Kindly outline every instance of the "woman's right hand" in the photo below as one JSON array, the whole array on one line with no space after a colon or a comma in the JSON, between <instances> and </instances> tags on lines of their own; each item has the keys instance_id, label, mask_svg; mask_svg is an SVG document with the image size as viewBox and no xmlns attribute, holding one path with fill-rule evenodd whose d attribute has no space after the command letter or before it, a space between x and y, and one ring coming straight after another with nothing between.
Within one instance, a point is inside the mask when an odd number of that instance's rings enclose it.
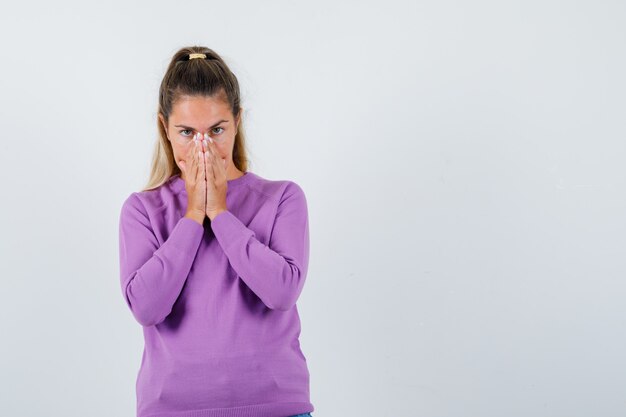
<instances>
[{"instance_id":1,"label":"woman's right hand","mask_svg":"<svg viewBox=\"0 0 626 417\"><path fill-rule=\"evenodd\" d=\"M187 208L185 217L193 219L202 225L206 216L205 208L206 200L206 183L203 150L199 140L194 139L198 136L194 136L193 142L189 147L185 164L180 164L183 170L185 181L185 186L187 193Z\"/></svg>"}]
</instances>

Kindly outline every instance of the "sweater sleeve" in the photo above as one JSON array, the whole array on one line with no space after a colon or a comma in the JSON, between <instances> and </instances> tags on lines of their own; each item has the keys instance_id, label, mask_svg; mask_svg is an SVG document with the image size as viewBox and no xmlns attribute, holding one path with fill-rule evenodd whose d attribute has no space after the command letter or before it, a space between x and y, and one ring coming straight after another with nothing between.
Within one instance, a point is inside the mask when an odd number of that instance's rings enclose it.
<instances>
[{"instance_id":1,"label":"sweater sleeve","mask_svg":"<svg viewBox=\"0 0 626 417\"><path fill-rule=\"evenodd\" d=\"M296 183L290 182L284 193L278 206L268 246L257 239L254 231L245 226L229 209L220 213L211 222L212 229L230 264L244 282L261 300L268 308L286 311L294 306L302 291L307 273L309 254L309 236L307 202L304 192Z\"/></svg>"},{"instance_id":2,"label":"sweater sleeve","mask_svg":"<svg viewBox=\"0 0 626 417\"><path fill-rule=\"evenodd\" d=\"M150 326L162 322L172 310L173 306L181 291L191 268L204 233L204 226L191 219L183 217L178 221L165 242L160 245L152 229L150 220L143 204L134 192L122 205L119 224L119 246L121 289L126 302L137 321L144 326Z\"/></svg>"}]
</instances>

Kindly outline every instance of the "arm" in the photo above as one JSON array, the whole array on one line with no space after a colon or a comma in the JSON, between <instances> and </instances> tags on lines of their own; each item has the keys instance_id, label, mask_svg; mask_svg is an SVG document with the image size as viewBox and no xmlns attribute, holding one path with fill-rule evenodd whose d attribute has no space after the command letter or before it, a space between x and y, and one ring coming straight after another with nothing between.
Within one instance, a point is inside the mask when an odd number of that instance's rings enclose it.
<instances>
[{"instance_id":1,"label":"arm","mask_svg":"<svg viewBox=\"0 0 626 417\"><path fill-rule=\"evenodd\" d=\"M143 205L136 195L132 194L123 204L119 224L119 243L121 287L126 302L138 322L145 327L161 323L171 311L175 302L179 295L186 280L204 233L204 226L189 218L183 216L175 226L167 240L160 247L152 229L150 221Z\"/></svg>"},{"instance_id":2,"label":"arm","mask_svg":"<svg viewBox=\"0 0 626 417\"><path fill-rule=\"evenodd\" d=\"M262 301L268 308L286 311L294 306L303 288L308 268L309 250L309 237L307 204L305 195L302 190L296 183L290 182L279 203L269 244L265 245L256 238L254 231L248 228L231 212L227 210L220 213L212 220L211 225L215 235L233 268L245 283Z\"/></svg>"}]
</instances>

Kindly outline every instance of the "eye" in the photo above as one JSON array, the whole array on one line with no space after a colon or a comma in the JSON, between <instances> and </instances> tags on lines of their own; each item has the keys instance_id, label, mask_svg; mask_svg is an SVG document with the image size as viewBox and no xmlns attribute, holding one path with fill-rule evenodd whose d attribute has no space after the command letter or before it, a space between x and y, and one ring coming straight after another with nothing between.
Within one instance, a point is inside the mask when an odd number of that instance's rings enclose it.
<instances>
[{"instance_id":1,"label":"eye","mask_svg":"<svg viewBox=\"0 0 626 417\"><path fill-rule=\"evenodd\" d=\"M214 128L214 130L217 129L222 129L222 131L225 130L221 127L218 127ZM218 134L223 133L221 132L217 133L215 134Z\"/></svg>"},{"instance_id":2,"label":"eye","mask_svg":"<svg viewBox=\"0 0 626 417\"><path fill-rule=\"evenodd\" d=\"M184 132L190 132L190 130L189 130L185 129L187 130L181 130L180 133L182 134ZM183 134L183 136L188 136L184 134Z\"/></svg>"}]
</instances>

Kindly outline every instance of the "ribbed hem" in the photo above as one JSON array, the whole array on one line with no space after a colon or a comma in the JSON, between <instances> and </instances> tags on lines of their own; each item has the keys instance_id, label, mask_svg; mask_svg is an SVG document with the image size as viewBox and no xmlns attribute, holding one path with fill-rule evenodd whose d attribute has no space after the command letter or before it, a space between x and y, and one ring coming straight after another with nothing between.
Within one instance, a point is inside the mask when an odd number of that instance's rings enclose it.
<instances>
[{"instance_id":1,"label":"ribbed hem","mask_svg":"<svg viewBox=\"0 0 626 417\"><path fill-rule=\"evenodd\" d=\"M162 412L138 414L137 417L288 417L294 415L306 413L315 411L312 403L302 402L283 402L281 403L273 403L259 404L228 408L217 408L172 412Z\"/></svg>"}]
</instances>

